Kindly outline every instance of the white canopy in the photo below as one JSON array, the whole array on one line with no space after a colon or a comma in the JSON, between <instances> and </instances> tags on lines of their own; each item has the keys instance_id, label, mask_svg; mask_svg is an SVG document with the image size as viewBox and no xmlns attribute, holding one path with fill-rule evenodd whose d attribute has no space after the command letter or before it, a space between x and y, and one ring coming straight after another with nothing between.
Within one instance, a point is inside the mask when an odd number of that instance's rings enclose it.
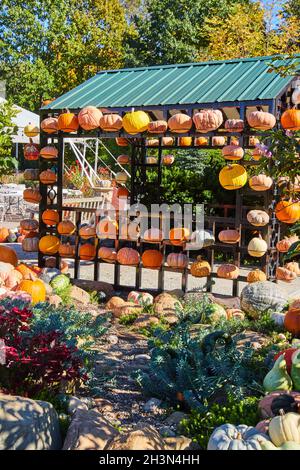
<instances>
[{"instance_id":1,"label":"white canopy","mask_svg":"<svg viewBox=\"0 0 300 470\"><path fill-rule=\"evenodd\" d=\"M14 124L18 127L18 131L16 135L13 136L13 143L28 143L29 141L28 137L25 136L23 131L26 125L30 123L39 127L40 121L39 115L25 109L16 105L12 106L19 111L17 115L13 120ZM39 142L39 135L32 140L37 143ZM6 101L4 98L0 97L0 104Z\"/></svg>"}]
</instances>

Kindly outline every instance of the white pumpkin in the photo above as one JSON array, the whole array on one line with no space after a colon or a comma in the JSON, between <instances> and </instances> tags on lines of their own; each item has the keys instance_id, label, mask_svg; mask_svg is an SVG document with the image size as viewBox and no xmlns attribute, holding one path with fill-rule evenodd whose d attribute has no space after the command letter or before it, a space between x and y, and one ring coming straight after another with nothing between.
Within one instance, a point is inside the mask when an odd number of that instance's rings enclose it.
<instances>
[{"instance_id":1,"label":"white pumpkin","mask_svg":"<svg viewBox=\"0 0 300 470\"><path fill-rule=\"evenodd\" d=\"M154 301L154 299L152 295L150 293L144 292L131 291L128 295L127 300L132 302L137 305L152 305Z\"/></svg>"},{"instance_id":2,"label":"white pumpkin","mask_svg":"<svg viewBox=\"0 0 300 470\"><path fill-rule=\"evenodd\" d=\"M259 432L256 428L247 426L242 424L237 426L230 424L224 424L214 430L209 440L207 450L261 450L261 443L270 440L266 434Z\"/></svg>"},{"instance_id":3,"label":"white pumpkin","mask_svg":"<svg viewBox=\"0 0 300 470\"><path fill-rule=\"evenodd\" d=\"M292 95L292 101L295 105L300 104L300 88L298 87L297 86L294 90L293 94Z\"/></svg>"},{"instance_id":4,"label":"white pumpkin","mask_svg":"<svg viewBox=\"0 0 300 470\"><path fill-rule=\"evenodd\" d=\"M300 414L296 413L291 412L291 413L282 414L273 418L269 425L269 434L273 443L278 447L288 441L292 441L300 444Z\"/></svg>"},{"instance_id":5,"label":"white pumpkin","mask_svg":"<svg viewBox=\"0 0 300 470\"><path fill-rule=\"evenodd\" d=\"M257 257L263 257L266 252L268 248L267 242L260 237L255 237L249 242L248 247L248 252L250 256Z\"/></svg>"}]
</instances>

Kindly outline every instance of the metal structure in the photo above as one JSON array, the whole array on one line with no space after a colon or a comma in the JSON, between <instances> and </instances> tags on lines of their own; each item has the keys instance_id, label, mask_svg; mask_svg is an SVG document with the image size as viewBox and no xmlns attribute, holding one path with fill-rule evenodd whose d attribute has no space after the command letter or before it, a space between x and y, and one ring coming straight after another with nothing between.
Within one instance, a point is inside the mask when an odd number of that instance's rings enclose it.
<instances>
[{"instance_id":1,"label":"metal structure","mask_svg":"<svg viewBox=\"0 0 300 470\"><path fill-rule=\"evenodd\" d=\"M85 106L93 105L101 108L103 112L118 112L121 116L133 108L145 110L152 119L167 119L179 110L191 116L200 109L211 108L222 110L224 118L240 118L247 122L246 115L254 109L262 109L275 114L278 121L283 110L289 106L295 77L282 77L273 72L269 72L271 57L214 62L118 70L102 72L68 93L41 109L41 120L50 115L58 115L66 108L76 113ZM62 197L64 140L87 138L109 139L121 136L127 138L130 146L131 169L130 198L131 205L142 199L147 179L147 170L157 170L157 200L148 202L168 202L160 200L160 187L162 171L162 157L165 150L183 148L188 151L192 148L201 149L217 149L212 144L213 136L225 136L229 144L231 137L238 137L241 147L250 148L249 137L256 134L246 126L242 133L229 133L222 129L204 134L198 134L194 128L180 137L188 136L192 137L192 145L188 147L180 145L179 137L168 131L163 135L175 137L175 145L168 147L162 145L162 135L159 136L159 145L150 149L157 151L157 164L147 164L146 159L149 148L147 144L147 133L132 135L126 134L123 130L117 133L103 133L101 130L86 132L81 129L75 134L58 133L51 136L41 133L41 147L53 142L58 147L59 155L57 163L58 173L57 192L40 183L42 198L40 205L40 236L56 232L44 224L41 217L42 212L49 207L58 210L61 219L63 211L74 211L76 215L77 230L81 223L81 215L84 209L64 206ZM246 235L252 227L247 223L246 212L252 207L244 205L244 198L255 194L249 189L236 190L236 201L233 207L219 205L217 209L224 214L205 217L205 226L217 234L219 230L229 227L239 229L241 233L241 241L235 245L217 243L204 251L213 268L216 252L229 253L233 258L235 264L239 265L242 257L247 250ZM277 197L277 188L261 194L260 208L269 208L271 217L269 225L257 229L268 242L269 250L261 260L261 268L266 271L270 279L274 279L278 259L276 244L280 236L280 226L275 216L274 209ZM114 242L117 249L123 246L133 246L141 252L148 247L142 239L135 241L119 239ZM175 247L167 239L156 247L165 255L171 250L183 250L185 246ZM74 272L75 278L79 276L80 260L78 254L78 248L81 241L77 234L76 241L75 268ZM164 264L159 271L158 290L162 290L164 283L164 272L172 270ZM136 269L135 289L139 290L141 286L141 271L144 267L140 264ZM102 262L96 257L94 261L94 279L98 280ZM199 147L195 145L195 137L204 136L208 138L208 145ZM115 287L120 288L120 266L115 263ZM237 295L240 281L245 281L244 277L240 277L232 283L232 294ZM182 270L182 288L186 290L189 268ZM275 65L289 64L295 60L276 60ZM48 162L40 158L40 170L48 168ZM44 255L39 252L39 264L44 265ZM207 289L211 291L211 283L207 283ZM240 164L250 165L246 160ZM101 241L96 240L97 249Z\"/></svg>"}]
</instances>

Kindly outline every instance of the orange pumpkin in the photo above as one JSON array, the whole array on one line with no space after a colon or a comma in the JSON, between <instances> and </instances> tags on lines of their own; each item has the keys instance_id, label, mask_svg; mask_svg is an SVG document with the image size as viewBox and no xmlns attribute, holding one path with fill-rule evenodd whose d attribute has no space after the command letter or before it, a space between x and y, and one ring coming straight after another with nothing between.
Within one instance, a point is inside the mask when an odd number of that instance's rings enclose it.
<instances>
[{"instance_id":1,"label":"orange pumpkin","mask_svg":"<svg viewBox=\"0 0 300 470\"><path fill-rule=\"evenodd\" d=\"M93 130L98 128L100 124L100 120L103 115L102 114L102 113L97 107L93 106L87 106L80 111L78 115L78 122L81 128L88 131Z\"/></svg>"},{"instance_id":2,"label":"orange pumpkin","mask_svg":"<svg viewBox=\"0 0 300 470\"><path fill-rule=\"evenodd\" d=\"M127 155L119 155L117 158L117 162L122 165L128 164L130 163L129 158L129 156Z\"/></svg>"},{"instance_id":3,"label":"orange pumpkin","mask_svg":"<svg viewBox=\"0 0 300 470\"><path fill-rule=\"evenodd\" d=\"M121 137L117 137L115 140L117 145L123 147L127 147L129 144L128 139Z\"/></svg>"},{"instance_id":4,"label":"orange pumpkin","mask_svg":"<svg viewBox=\"0 0 300 470\"><path fill-rule=\"evenodd\" d=\"M44 147L40 150L40 155L42 158L49 159L56 159L58 155L58 151L57 148L51 145Z\"/></svg>"},{"instance_id":5,"label":"orange pumpkin","mask_svg":"<svg viewBox=\"0 0 300 470\"><path fill-rule=\"evenodd\" d=\"M41 172L39 177L41 182L42 183L46 185L52 185L56 183L57 181L56 173L52 171L49 169L46 170Z\"/></svg>"},{"instance_id":6,"label":"orange pumpkin","mask_svg":"<svg viewBox=\"0 0 300 470\"><path fill-rule=\"evenodd\" d=\"M249 145L251 146L255 146L260 143L259 139L255 136L250 136L249 139Z\"/></svg>"},{"instance_id":7,"label":"orange pumpkin","mask_svg":"<svg viewBox=\"0 0 300 470\"><path fill-rule=\"evenodd\" d=\"M162 145L165 146L172 146L174 143L174 139L171 137L163 137L162 140Z\"/></svg>"},{"instance_id":8,"label":"orange pumpkin","mask_svg":"<svg viewBox=\"0 0 300 470\"><path fill-rule=\"evenodd\" d=\"M18 270L22 276L23 279L28 280L28 279L32 280L36 278L37 278L37 274L31 267L24 263L20 263L16 268L17 272Z\"/></svg>"},{"instance_id":9,"label":"orange pumpkin","mask_svg":"<svg viewBox=\"0 0 300 470\"><path fill-rule=\"evenodd\" d=\"M74 114L69 112L65 112L65 113L60 114L58 118L58 129L61 131L68 133L74 132L78 130L79 126L78 117Z\"/></svg>"},{"instance_id":10,"label":"orange pumpkin","mask_svg":"<svg viewBox=\"0 0 300 470\"><path fill-rule=\"evenodd\" d=\"M59 237L57 237L53 235L46 235L41 238L39 242L39 250L44 254L49 254L47 255L56 254L58 251L60 242L58 238Z\"/></svg>"},{"instance_id":11,"label":"orange pumpkin","mask_svg":"<svg viewBox=\"0 0 300 470\"><path fill-rule=\"evenodd\" d=\"M97 237L101 239L107 238L110 239L115 239L117 238L118 228L118 223L114 220L113 220L108 217L101 220L100 221L97 225L96 230Z\"/></svg>"},{"instance_id":12,"label":"orange pumpkin","mask_svg":"<svg viewBox=\"0 0 300 470\"><path fill-rule=\"evenodd\" d=\"M169 238L172 245L178 246L185 242L189 239L190 233L189 229L181 227L182 228L172 228L169 233Z\"/></svg>"},{"instance_id":13,"label":"orange pumpkin","mask_svg":"<svg viewBox=\"0 0 300 470\"><path fill-rule=\"evenodd\" d=\"M143 265L145 268L154 269L158 269L161 267L163 260L163 256L161 252L157 250L152 250L150 249L143 252L142 257L142 261Z\"/></svg>"},{"instance_id":14,"label":"orange pumpkin","mask_svg":"<svg viewBox=\"0 0 300 470\"><path fill-rule=\"evenodd\" d=\"M209 142L208 143L208 138L204 137L199 137L195 138L195 146L207 146Z\"/></svg>"},{"instance_id":15,"label":"orange pumpkin","mask_svg":"<svg viewBox=\"0 0 300 470\"><path fill-rule=\"evenodd\" d=\"M41 122L41 128L43 132L50 134L56 133L58 130L58 119L54 117L48 117Z\"/></svg>"},{"instance_id":16,"label":"orange pumpkin","mask_svg":"<svg viewBox=\"0 0 300 470\"><path fill-rule=\"evenodd\" d=\"M226 140L224 136L216 136L212 137L212 145L215 146L224 146L226 144Z\"/></svg>"},{"instance_id":17,"label":"orange pumpkin","mask_svg":"<svg viewBox=\"0 0 300 470\"><path fill-rule=\"evenodd\" d=\"M96 255L96 248L95 246L88 243L84 243L86 244L81 245L79 249L79 255L80 259L90 261L94 259Z\"/></svg>"},{"instance_id":18,"label":"orange pumpkin","mask_svg":"<svg viewBox=\"0 0 300 470\"><path fill-rule=\"evenodd\" d=\"M242 159L244 155L244 151L242 147L240 147L237 145L228 145L224 147L223 146L222 153L223 157L227 160L235 161L240 160Z\"/></svg>"},{"instance_id":19,"label":"orange pumpkin","mask_svg":"<svg viewBox=\"0 0 300 470\"><path fill-rule=\"evenodd\" d=\"M249 179L249 186L255 191L265 191L269 190L272 186L273 182L272 178L268 176L263 174L259 174L254 176Z\"/></svg>"},{"instance_id":20,"label":"orange pumpkin","mask_svg":"<svg viewBox=\"0 0 300 470\"><path fill-rule=\"evenodd\" d=\"M174 163L175 157L172 155L165 155L162 157L162 161L164 165L169 166L167 165L172 165Z\"/></svg>"},{"instance_id":21,"label":"orange pumpkin","mask_svg":"<svg viewBox=\"0 0 300 470\"><path fill-rule=\"evenodd\" d=\"M300 130L300 110L298 109L288 109L282 114L281 119L281 124L283 128L287 130L296 131Z\"/></svg>"},{"instance_id":22,"label":"orange pumpkin","mask_svg":"<svg viewBox=\"0 0 300 470\"><path fill-rule=\"evenodd\" d=\"M88 225L81 227L79 230L79 235L81 238L86 240L90 238L96 237L96 229L94 226L90 225Z\"/></svg>"},{"instance_id":23,"label":"orange pumpkin","mask_svg":"<svg viewBox=\"0 0 300 470\"><path fill-rule=\"evenodd\" d=\"M98 253L98 257L109 263L112 263L116 261L117 259L117 253L114 248L111 248L103 246L99 248Z\"/></svg>"},{"instance_id":24,"label":"orange pumpkin","mask_svg":"<svg viewBox=\"0 0 300 470\"><path fill-rule=\"evenodd\" d=\"M193 121L192 121L191 117L183 113L177 113L170 117L168 121L168 126L171 131L175 133L185 133L189 131L191 129Z\"/></svg>"},{"instance_id":25,"label":"orange pumpkin","mask_svg":"<svg viewBox=\"0 0 300 470\"><path fill-rule=\"evenodd\" d=\"M10 233L8 229L4 227L1 227L0 230L0 243L6 242L7 239Z\"/></svg>"},{"instance_id":26,"label":"orange pumpkin","mask_svg":"<svg viewBox=\"0 0 300 470\"><path fill-rule=\"evenodd\" d=\"M210 275L211 273L211 267L207 261L203 260L201 256L199 255L196 260L192 263L191 268L191 275L195 277L206 277Z\"/></svg>"},{"instance_id":27,"label":"orange pumpkin","mask_svg":"<svg viewBox=\"0 0 300 470\"><path fill-rule=\"evenodd\" d=\"M157 228L151 228L147 230L146 230L143 236L143 239L148 242L152 242L156 243L162 241L163 239L163 234L161 230Z\"/></svg>"},{"instance_id":28,"label":"orange pumpkin","mask_svg":"<svg viewBox=\"0 0 300 470\"><path fill-rule=\"evenodd\" d=\"M278 202L275 208L275 212L277 219L281 221L282 222L289 224L293 224L299 220L300 216L300 203L297 201L287 200L283 200L279 202Z\"/></svg>"},{"instance_id":29,"label":"orange pumpkin","mask_svg":"<svg viewBox=\"0 0 300 470\"><path fill-rule=\"evenodd\" d=\"M217 270L217 276L221 278L234 280L232 279L237 279L239 275L239 268L236 266L232 264L222 264Z\"/></svg>"},{"instance_id":30,"label":"orange pumpkin","mask_svg":"<svg viewBox=\"0 0 300 470\"><path fill-rule=\"evenodd\" d=\"M23 174L23 176L25 181L34 181L39 179L39 169L26 169Z\"/></svg>"},{"instance_id":31,"label":"orange pumpkin","mask_svg":"<svg viewBox=\"0 0 300 470\"><path fill-rule=\"evenodd\" d=\"M64 220L60 222L59 223L57 227L57 232L61 235L71 235L76 231L76 227L71 220Z\"/></svg>"},{"instance_id":32,"label":"orange pumpkin","mask_svg":"<svg viewBox=\"0 0 300 470\"><path fill-rule=\"evenodd\" d=\"M75 256L75 246L70 244L71 243L67 243L65 244L60 244L59 249L59 255L63 257L67 257L71 258Z\"/></svg>"},{"instance_id":33,"label":"orange pumpkin","mask_svg":"<svg viewBox=\"0 0 300 470\"><path fill-rule=\"evenodd\" d=\"M18 287L18 290L26 292L31 295L33 305L34 304L40 302L45 302L46 298L46 289L45 285L43 281L39 279L34 279L36 280L22 280Z\"/></svg>"},{"instance_id":34,"label":"orange pumpkin","mask_svg":"<svg viewBox=\"0 0 300 470\"><path fill-rule=\"evenodd\" d=\"M197 131L204 133L212 131L218 129L221 125L223 121L223 116L221 111L216 109L204 109L193 115L193 120Z\"/></svg>"},{"instance_id":35,"label":"orange pumpkin","mask_svg":"<svg viewBox=\"0 0 300 470\"><path fill-rule=\"evenodd\" d=\"M276 270L276 278L277 280L281 280L285 282L291 282L297 278L297 274L296 273L291 271L284 267L277 267Z\"/></svg>"},{"instance_id":36,"label":"orange pumpkin","mask_svg":"<svg viewBox=\"0 0 300 470\"><path fill-rule=\"evenodd\" d=\"M179 145L184 147L187 146L191 146L192 144L192 138L190 137L182 137L180 138L179 139Z\"/></svg>"},{"instance_id":37,"label":"orange pumpkin","mask_svg":"<svg viewBox=\"0 0 300 470\"><path fill-rule=\"evenodd\" d=\"M135 266L139 264L140 256L138 252L134 249L125 247L120 249L117 253L117 260L120 264L125 265L130 265Z\"/></svg>"},{"instance_id":38,"label":"orange pumpkin","mask_svg":"<svg viewBox=\"0 0 300 470\"><path fill-rule=\"evenodd\" d=\"M155 120L157 121L153 121L148 124L148 132L154 134L159 134L163 133L167 131L168 125L166 121L162 120Z\"/></svg>"},{"instance_id":39,"label":"orange pumpkin","mask_svg":"<svg viewBox=\"0 0 300 470\"><path fill-rule=\"evenodd\" d=\"M50 209L46 209L42 214L42 221L47 225L52 226L56 226L59 222L59 215L57 211Z\"/></svg>"},{"instance_id":40,"label":"orange pumpkin","mask_svg":"<svg viewBox=\"0 0 300 470\"><path fill-rule=\"evenodd\" d=\"M146 144L148 147L159 146L159 139L157 138L153 138L151 139L147 139Z\"/></svg>"},{"instance_id":41,"label":"orange pumpkin","mask_svg":"<svg viewBox=\"0 0 300 470\"><path fill-rule=\"evenodd\" d=\"M166 263L167 261L168 266L177 269L185 269L188 265L188 259L186 255L182 253L170 253L167 257Z\"/></svg>"},{"instance_id":42,"label":"orange pumpkin","mask_svg":"<svg viewBox=\"0 0 300 470\"><path fill-rule=\"evenodd\" d=\"M266 274L262 271L258 269L253 269L255 270L250 271L247 276L247 282L250 283L262 281L266 281L267 279Z\"/></svg>"},{"instance_id":43,"label":"orange pumpkin","mask_svg":"<svg viewBox=\"0 0 300 470\"><path fill-rule=\"evenodd\" d=\"M37 204L41 201L42 197L38 189L37 189L28 188L24 190L23 195L23 199L27 202Z\"/></svg>"},{"instance_id":44,"label":"orange pumpkin","mask_svg":"<svg viewBox=\"0 0 300 470\"><path fill-rule=\"evenodd\" d=\"M24 147L24 158L29 161L33 161L38 160L39 156L39 147L37 144L29 143L31 144L26 144Z\"/></svg>"},{"instance_id":45,"label":"orange pumpkin","mask_svg":"<svg viewBox=\"0 0 300 470\"><path fill-rule=\"evenodd\" d=\"M226 230L222 230L219 234L219 239L222 243L233 244L238 243L240 240L240 234L238 230L228 229Z\"/></svg>"},{"instance_id":46,"label":"orange pumpkin","mask_svg":"<svg viewBox=\"0 0 300 470\"><path fill-rule=\"evenodd\" d=\"M296 306L297 307L290 306L288 311L285 316L284 321L284 325L287 331L289 331L293 335L299 337L300 335L300 308Z\"/></svg>"},{"instance_id":47,"label":"orange pumpkin","mask_svg":"<svg viewBox=\"0 0 300 470\"><path fill-rule=\"evenodd\" d=\"M15 250L9 246L0 245L0 260L1 262L8 263L14 266L17 266L18 262L18 259L17 254Z\"/></svg>"},{"instance_id":48,"label":"orange pumpkin","mask_svg":"<svg viewBox=\"0 0 300 470\"><path fill-rule=\"evenodd\" d=\"M129 192L127 188L125 187L119 187L117 191L117 198L128 198L129 196Z\"/></svg>"},{"instance_id":49,"label":"orange pumpkin","mask_svg":"<svg viewBox=\"0 0 300 470\"><path fill-rule=\"evenodd\" d=\"M244 121L240 119L227 119L225 122L225 130L228 132L242 132L244 128Z\"/></svg>"},{"instance_id":50,"label":"orange pumpkin","mask_svg":"<svg viewBox=\"0 0 300 470\"><path fill-rule=\"evenodd\" d=\"M276 120L275 116L267 112L261 111L253 111L248 115L247 120L249 124L250 127L253 128L260 130L268 130L273 128L276 124Z\"/></svg>"},{"instance_id":51,"label":"orange pumpkin","mask_svg":"<svg viewBox=\"0 0 300 470\"><path fill-rule=\"evenodd\" d=\"M122 117L117 114L106 114L101 117L100 122L100 126L103 131L108 132L116 132L122 129L123 125L123 122ZM118 145L123 146L127 146L128 144L127 140L123 138L116 138ZM119 142L123 142L122 144Z\"/></svg>"},{"instance_id":52,"label":"orange pumpkin","mask_svg":"<svg viewBox=\"0 0 300 470\"><path fill-rule=\"evenodd\" d=\"M285 268L294 273L298 276L300 276L300 267L298 262L294 261L290 262L289 262L284 265Z\"/></svg>"},{"instance_id":53,"label":"orange pumpkin","mask_svg":"<svg viewBox=\"0 0 300 470\"><path fill-rule=\"evenodd\" d=\"M285 237L285 238L277 242L276 247L279 252L284 253L288 251L293 243L297 242L299 240L298 236L295 235L290 237Z\"/></svg>"},{"instance_id":54,"label":"orange pumpkin","mask_svg":"<svg viewBox=\"0 0 300 470\"><path fill-rule=\"evenodd\" d=\"M38 230L39 226L39 222L35 219L24 219L20 222L20 226L22 230L30 231L34 231ZM0 232L0 241L1 239L1 230Z\"/></svg>"}]
</instances>

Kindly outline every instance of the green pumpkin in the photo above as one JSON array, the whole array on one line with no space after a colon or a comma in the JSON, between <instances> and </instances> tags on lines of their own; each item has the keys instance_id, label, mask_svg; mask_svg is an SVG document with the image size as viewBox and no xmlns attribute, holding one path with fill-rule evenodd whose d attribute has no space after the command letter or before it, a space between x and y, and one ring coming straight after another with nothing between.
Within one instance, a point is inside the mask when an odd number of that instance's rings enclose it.
<instances>
[{"instance_id":1,"label":"green pumpkin","mask_svg":"<svg viewBox=\"0 0 300 470\"><path fill-rule=\"evenodd\" d=\"M295 351L292 357L291 377L293 382L293 389L297 391L300 391L300 349L296 351Z\"/></svg>"},{"instance_id":2,"label":"green pumpkin","mask_svg":"<svg viewBox=\"0 0 300 470\"><path fill-rule=\"evenodd\" d=\"M214 303L209 303L205 309L205 316L204 321L210 323L214 323L218 321L223 318L227 320L227 315L225 310L221 305Z\"/></svg>"},{"instance_id":3,"label":"green pumpkin","mask_svg":"<svg viewBox=\"0 0 300 470\"><path fill-rule=\"evenodd\" d=\"M53 278L50 283L51 286L57 294L58 293L64 291L70 284L70 278L62 274L60 274Z\"/></svg>"},{"instance_id":4,"label":"green pumpkin","mask_svg":"<svg viewBox=\"0 0 300 470\"><path fill-rule=\"evenodd\" d=\"M280 447L276 447L272 442L268 441L264 441L260 443L262 451L263 450L269 450L267 451L279 450L284 450L288 451L293 450L300 450L300 444L297 443L293 441L287 441L283 443Z\"/></svg>"},{"instance_id":5,"label":"green pumpkin","mask_svg":"<svg viewBox=\"0 0 300 470\"><path fill-rule=\"evenodd\" d=\"M293 386L292 381L290 377L287 372L286 362L283 355L280 355L274 364L273 368L271 369L265 377L263 382L263 386L266 392L270 392L282 390L285 391L292 390Z\"/></svg>"}]
</instances>

